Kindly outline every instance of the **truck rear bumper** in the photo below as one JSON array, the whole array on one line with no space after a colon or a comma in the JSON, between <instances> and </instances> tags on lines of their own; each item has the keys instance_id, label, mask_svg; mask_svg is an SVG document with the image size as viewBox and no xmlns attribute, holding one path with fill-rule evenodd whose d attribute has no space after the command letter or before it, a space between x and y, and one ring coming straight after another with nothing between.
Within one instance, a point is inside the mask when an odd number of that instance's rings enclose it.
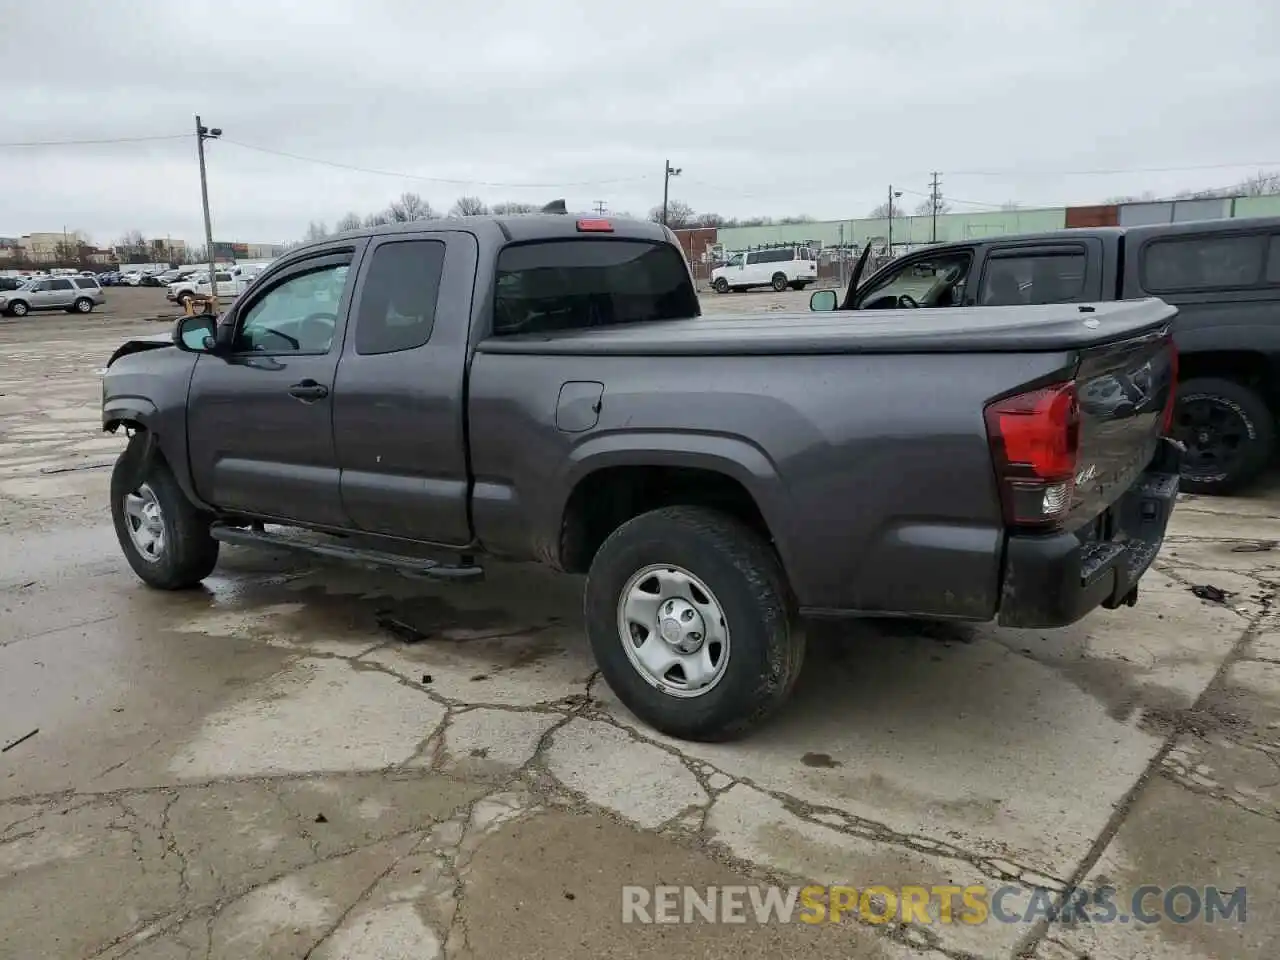
<instances>
[{"instance_id":1,"label":"truck rear bumper","mask_svg":"<svg viewBox=\"0 0 1280 960\"><path fill-rule=\"evenodd\" d=\"M1155 458L1133 486L1088 528L1080 532L1040 536L1016 535L1007 539L998 621L1003 626L1026 628L1050 628L1073 624L1099 605L1109 609L1136 603L1138 582L1159 552L1176 499L1182 448L1172 440L1162 439Z\"/></svg>"}]
</instances>

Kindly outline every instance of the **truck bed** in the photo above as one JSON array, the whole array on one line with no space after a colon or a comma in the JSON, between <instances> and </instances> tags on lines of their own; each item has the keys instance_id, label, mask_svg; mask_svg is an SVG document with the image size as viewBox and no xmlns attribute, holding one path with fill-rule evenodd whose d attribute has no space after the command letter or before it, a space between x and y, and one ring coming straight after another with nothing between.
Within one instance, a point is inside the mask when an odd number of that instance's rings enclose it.
<instances>
[{"instance_id":1,"label":"truck bed","mask_svg":"<svg viewBox=\"0 0 1280 960\"><path fill-rule=\"evenodd\" d=\"M558 355L811 355L975 352L980 353L1035 352L1072 350L1133 337L1169 322L1177 310L1155 298L1135 301L1005 307L976 307L845 312L768 313L707 317L508 336L484 340L477 349L486 353Z\"/></svg>"}]
</instances>

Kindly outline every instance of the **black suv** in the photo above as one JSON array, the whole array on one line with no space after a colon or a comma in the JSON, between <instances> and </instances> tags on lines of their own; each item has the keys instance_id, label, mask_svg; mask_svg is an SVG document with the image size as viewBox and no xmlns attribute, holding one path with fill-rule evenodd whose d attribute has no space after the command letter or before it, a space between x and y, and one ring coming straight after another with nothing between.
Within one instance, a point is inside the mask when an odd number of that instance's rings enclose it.
<instances>
[{"instance_id":1,"label":"black suv","mask_svg":"<svg viewBox=\"0 0 1280 960\"><path fill-rule=\"evenodd\" d=\"M1229 493L1248 484L1269 464L1275 446L1276 418L1280 410L1280 218L1245 218L1109 228L1078 228L1033 235L992 237L937 245L893 260L860 285L861 262L843 299L832 290L819 291L811 297L811 309L832 310L1040 304L1158 297L1180 308L1173 327L1180 356L1179 390L1174 433L1188 448L1183 470L1182 489L1203 493Z\"/></svg>"}]
</instances>

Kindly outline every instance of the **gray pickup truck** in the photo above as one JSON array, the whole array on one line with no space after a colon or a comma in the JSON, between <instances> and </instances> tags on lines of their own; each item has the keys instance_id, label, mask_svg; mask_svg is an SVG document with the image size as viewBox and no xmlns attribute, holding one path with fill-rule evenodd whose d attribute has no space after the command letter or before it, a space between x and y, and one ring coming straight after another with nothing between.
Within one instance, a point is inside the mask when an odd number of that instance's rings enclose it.
<instances>
[{"instance_id":1,"label":"gray pickup truck","mask_svg":"<svg viewBox=\"0 0 1280 960\"><path fill-rule=\"evenodd\" d=\"M803 617L895 615L1048 627L1070 624L1094 608L1134 604L1139 580L1158 551L1176 497L1181 446L1165 438L1177 377L1168 306L1161 301L704 318L675 236L657 224L559 214L379 226L309 244L281 257L225 315L182 317L171 337L125 342L111 358L103 379L103 428L132 435L111 477L111 508L120 544L137 575L159 589L189 588L214 570L220 543L287 547L431 577L478 577L480 557L542 562L585 577L586 632L605 679L631 710L660 731L690 739L729 738L766 716L788 696L804 659Z\"/></svg>"}]
</instances>

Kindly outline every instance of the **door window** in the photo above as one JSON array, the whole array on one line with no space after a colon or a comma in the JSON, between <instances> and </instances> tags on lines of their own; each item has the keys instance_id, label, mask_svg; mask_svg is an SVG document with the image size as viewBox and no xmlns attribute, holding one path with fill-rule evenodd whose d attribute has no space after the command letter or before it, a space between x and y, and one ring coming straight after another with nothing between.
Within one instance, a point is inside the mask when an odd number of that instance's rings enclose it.
<instances>
[{"instance_id":1,"label":"door window","mask_svg":"<svg viewBox=\"0 0 1280 960\"><path fill-rule=\"evenodd\" d=\"M423 347L431 337L445 253L445 243L434 240L413 240L398 242L386 242L376 248L363 285L355 329L356 352L362 355L383 354Z\"/></svg>"},{"instance_id":2,"label":"door window","mask_svg":"<svg viewBox=\"0 0 1280 960\"><path fill-rule=\"evenodd\" d=\"M893 309L912 306L927 307L957 306L962 302L964 288L971 261L971 253L966 250L906 262L860 297L859 309Z\"/></svg>"},{"instance_id":3,"label":"door window","mask_svg":"<svg viewBox=\"0 0 1280 960\"><path fill-rule=\"evenodd\" d=\"M242 317L235 348L237 352L300 353L326 353L332 345L337 321L337 312L349 269L347 264L322 267L300 275L296 275L273 287L253 303Z\"/></svg>"},{"instance_id":4,"label":"door window","mask_svg":"<svg viewBox=\"0 0 1280 960\"><path fill-rule=\"evenodd\" d=\"M73 289L73 285L71 281L66 279L56 279L48 281L49 285L48 289L56 291L68 291Z\"/></svg>"},{"instance_id":5,"label":"door window","mask_svg":"<svg viewBox=\"0 0 1280 960\"><path fill-rule=\"evenodd\" d=\"M992 256L985 269L978 303L989 306L999 306L1075 302L1083 296L1085 286L1086 256L1084 250L1007 256Z\"/></svg>"}]
</instances>

